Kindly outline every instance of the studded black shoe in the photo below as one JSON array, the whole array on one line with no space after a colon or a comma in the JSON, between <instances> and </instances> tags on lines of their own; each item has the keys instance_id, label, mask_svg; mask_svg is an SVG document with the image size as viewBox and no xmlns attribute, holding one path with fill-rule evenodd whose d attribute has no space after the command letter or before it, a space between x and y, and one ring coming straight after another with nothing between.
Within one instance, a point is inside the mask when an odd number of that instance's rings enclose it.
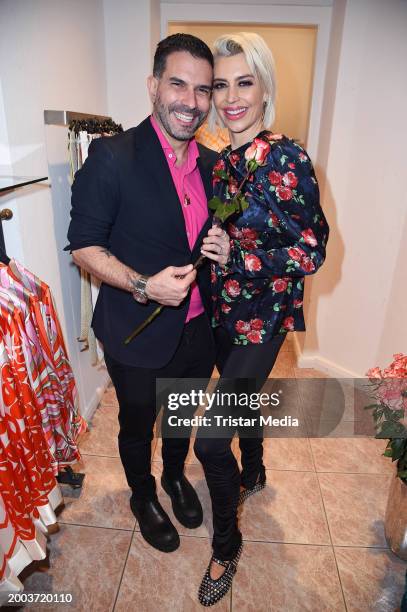
<instances>
[{"instance_id":1,"label":"studded black shoe","mask_svg":"<svg viewBox=\"0 0 407 612\"><path fill-rule=\"evenodd\" d=\"M243 544L241 544L236 555L232 560L224 561L212 556L200 586L198 593L199 602L206 607L212 606L225 596L231 587L234 575L237 569L237 565L241 555ZM210 571L212 561L224 567L225 569L224 573L216 580L211 578Z\"/></svg>"},{"instance_id":2,"label":"studded black shoe","mask_svg":"<svg viewBox=\"0 0 407 612\"><path fill-rule=\"evenodd\" d=\"M242 491L240 491L239 496L238 504L239 506L244 503L245 500L249 497L265 488L266 478L264 465L262 468L256 483L253 488L246 488Z\"/></svg>"}]
</instances>

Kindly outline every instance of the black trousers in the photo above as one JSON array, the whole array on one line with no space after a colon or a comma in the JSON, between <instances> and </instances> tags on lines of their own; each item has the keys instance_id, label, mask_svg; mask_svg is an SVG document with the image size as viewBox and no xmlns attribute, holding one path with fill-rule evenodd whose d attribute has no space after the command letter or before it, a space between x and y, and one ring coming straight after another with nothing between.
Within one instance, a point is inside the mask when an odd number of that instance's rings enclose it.
<instances>
[{"instance_id":1,"label":"black trousers","mask_svg":"<svg viewBox=\"0 0 407 612\"><path fill-rule=\"evenodd\" d=\"M209 379L212 373L215 361L215 347L212 331L206 315L202 314L186 324L176 352L169 363L162 368L154 369L135 367L122 364L105 352L105 360L108 372L115 388L119 404L119 423L120 427L118 439L120 456L129 485L137 499L150 499L156 495L155 480L151 473L151 444L156 416L156 378L192 378ZM182 475L186 456L189 448L189 437L177 438L163 438L162 453L164 471L169 478L176 478Z\"/></svg>"},{"instance_id":2,"label":"black trousers","mask_svg":"<svg viewBox=\"0 0 407 612\"><path fill-rule=\"evenodd\" d=\"M241 542L241 534L238 528L237 517L237 509L240 485L251 488L264 468L262 461L263 453L263 440L260 429L254 437L247 437L248 432L242 431L239 438L242 466L242 474L240 475L237 462L231 450L231 443L234 431L227 432L225 437L215 439L205 437L203 428L197 434L194 450L203 467L211 497L212 504L214 532L212 545L216 557L223 560L229 560L235 556ZM219 326L215 331L215 338L217 346L217 366L221 376L218 387L222 391L226 388L222 379L252 379L237 381L237 387L250 393L259 392L268 378L285 338L285 334L274 338L265 344L242 346L233 345L226 331Z\"/></svg>"}]
</instances>

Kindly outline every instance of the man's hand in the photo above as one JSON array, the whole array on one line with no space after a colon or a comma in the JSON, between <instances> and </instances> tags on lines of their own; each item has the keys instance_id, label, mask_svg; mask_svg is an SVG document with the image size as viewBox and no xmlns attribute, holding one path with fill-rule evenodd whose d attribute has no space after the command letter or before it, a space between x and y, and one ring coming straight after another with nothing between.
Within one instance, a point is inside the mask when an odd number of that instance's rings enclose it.
<instances>
[{"instance_id":1,"label":"man's hand","mask_svg":"<svg viewBox=\"0 0 407 612\"><path fill-rule=\"evenodd\" d=\"M191 264L181 267L170 266L157 273L149 278L146 285L146 293L148 298L166 306L178 306L188 294L189 288L196 277L196 272Z\"/></svg>"},{"instance_id":2,"label":"man's hand","mask_svg":"<svg viewBox=\"0 0 407 612\"><path fill-rule=\"evenodd\" d=\"M208 231L208 235L203 240L203 244L201 250L202 254L212 260L217 262L221 265L225 265L229 259L230 249L230 242L228 234L219 227L215 226Z\"/></svg>"}]
</instances>

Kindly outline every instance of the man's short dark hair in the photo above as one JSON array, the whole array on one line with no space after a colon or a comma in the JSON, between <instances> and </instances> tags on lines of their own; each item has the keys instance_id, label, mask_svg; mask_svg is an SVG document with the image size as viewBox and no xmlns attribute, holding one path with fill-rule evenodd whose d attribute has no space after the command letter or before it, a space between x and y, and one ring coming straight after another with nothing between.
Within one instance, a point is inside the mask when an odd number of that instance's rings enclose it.
<instances>
[{"instance_id":1,"label":"man's short dark hair","mask_svg":"<svg viewBox=\"0 0 407 612\"><path fill-rule=\"evenodd\" d=\"M160 78L165 71L167 58L171 53L183 51L190 53L193 57L206 60L211 65L212 69L214 65L213 55L209 47L200 39L192 35L183 33L178 33L169 36L159 42L154 57L153 70L153 74L156 78Z\"/></svg>"}]
</instances>

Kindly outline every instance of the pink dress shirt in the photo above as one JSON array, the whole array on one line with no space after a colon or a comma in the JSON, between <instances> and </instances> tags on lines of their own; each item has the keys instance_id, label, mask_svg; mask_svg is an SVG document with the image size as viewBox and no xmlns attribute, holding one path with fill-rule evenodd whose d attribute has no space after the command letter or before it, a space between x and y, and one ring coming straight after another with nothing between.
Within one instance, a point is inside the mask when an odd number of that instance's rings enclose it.
<instances>
[{"instance_id":1,"label":"pink dress shirt","mask_svg":"<svg viewBox=\"0 0 407 612\"><path fill-rule=\"evenodd\" d=\"M162 132L158 123L152 115L151 122L158 137L168 163L171 174L182 208L189 245L192 250L198 236L208 216L207 200L201 176L197 164L199 153L197 142L193 139L189 140L187 161L181 166L176 166L177 159L173 149ZM195 281L192 285L190 303L186 318L186 323L193 318L201 314L204 310L198 286Z\"/></svg>"}]
</instances>

